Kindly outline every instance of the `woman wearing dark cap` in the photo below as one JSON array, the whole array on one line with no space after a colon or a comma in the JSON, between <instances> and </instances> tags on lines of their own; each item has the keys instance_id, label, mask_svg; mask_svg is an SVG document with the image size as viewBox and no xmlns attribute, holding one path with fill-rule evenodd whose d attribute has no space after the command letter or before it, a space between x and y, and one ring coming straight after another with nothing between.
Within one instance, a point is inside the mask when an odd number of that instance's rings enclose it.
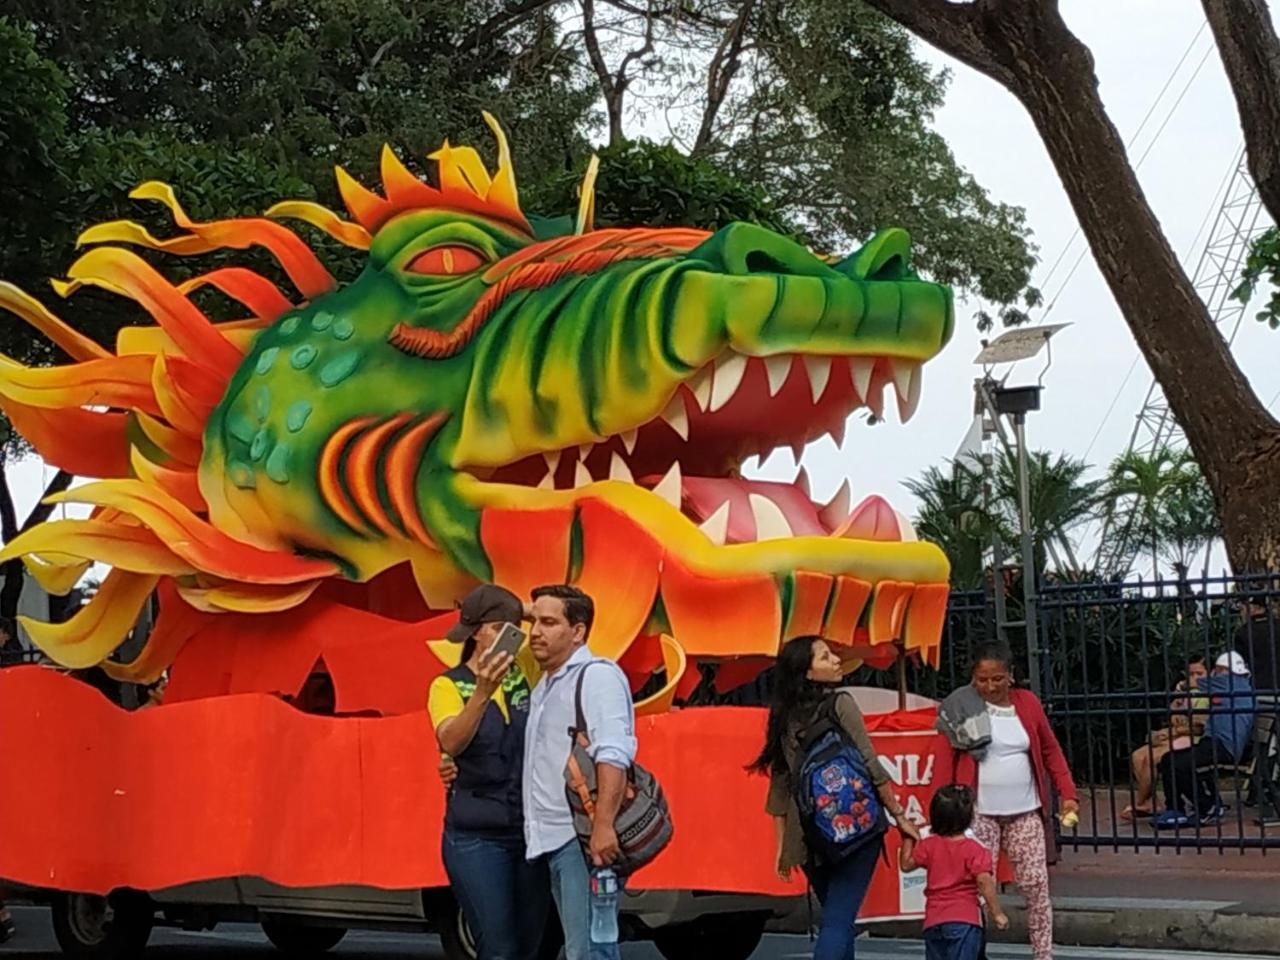
<instances>
[{"instance_id":1,"label":"woman wearing dark cap","mask_svg":"<svg viewBox=\"0 0 1280 960\"><path fill-rule=\"evenodd\" d=\"M525 607L515 595L496 585L481 585L462 601L459 623L447 635L452 642L464 644L459 665L436 678L429 691L429 712L441 751L455 762L458 773L449 790L442 846L444 864L454 892L473 935L479 960L532 960L537 954L549 911L549 881L544 867L526 861L521 798L524 731L528 717L530 685L525 672L511 654L491 650L504 623L520 624Z\"/></svg>"}]
</instances>

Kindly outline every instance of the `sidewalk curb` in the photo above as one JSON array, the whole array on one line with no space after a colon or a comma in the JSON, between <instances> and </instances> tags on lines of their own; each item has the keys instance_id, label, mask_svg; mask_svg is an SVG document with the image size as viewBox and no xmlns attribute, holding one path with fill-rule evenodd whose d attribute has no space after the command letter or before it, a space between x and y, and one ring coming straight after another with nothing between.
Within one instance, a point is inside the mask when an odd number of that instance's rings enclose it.
<instances>
[{"instance_id":1,"label":"sidewalk curb","mask_svg":"<svg viewBox=\"0 0 1280 960\"><path fill-rule=\"evenodd\" d=\"M1280 908L1262 912L1240 902L1202 900L1162 901L1122 898L1054 898L1054 943L1065 946L1096 947L1119 947L1258 954L1280 957ZM1028 943L1024 903L1018 895L1001 897L1011 922L1009 931L988 930L993 943ZM871 936L920 937L920 924L903 922L870 926Z\"/></svg>"}]
</instances>

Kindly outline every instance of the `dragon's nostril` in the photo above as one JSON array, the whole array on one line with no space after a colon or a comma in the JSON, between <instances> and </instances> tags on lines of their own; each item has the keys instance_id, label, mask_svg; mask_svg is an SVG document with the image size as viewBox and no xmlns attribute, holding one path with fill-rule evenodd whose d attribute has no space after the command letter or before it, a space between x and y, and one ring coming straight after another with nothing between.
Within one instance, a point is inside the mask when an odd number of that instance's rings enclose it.
<instances>
[{"instance_id":1,"label":"dragon's nostril","mask_svg":"<svg viewBox=\"0 0 1280 960\"><path fill-rule=\"evenodd\" d=\"M905 259L901 256L895 254L873 270L865 279L876 281L886 281L901 280L905 278L907 273Z\"/></svg>"},{"instance_id":2,"label":"dragon's nostril","mask_svg":"<svg viewBox=\"0 0 1280 960\"><path fill-rule=\"evenodd\" d=\"M769 273L782 274L791 272L787 265L780 260L764 250L752 250L745 255L744 262L749 273Z\"/></svg>"}]
</instances>

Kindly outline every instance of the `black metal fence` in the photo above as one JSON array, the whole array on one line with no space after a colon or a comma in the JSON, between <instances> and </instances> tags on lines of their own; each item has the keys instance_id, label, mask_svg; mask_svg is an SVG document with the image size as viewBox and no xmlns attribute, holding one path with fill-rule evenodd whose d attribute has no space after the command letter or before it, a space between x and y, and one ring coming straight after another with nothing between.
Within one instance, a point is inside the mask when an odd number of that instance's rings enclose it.
<instances>
[{"instance_id":1,"label":"black metal fence","mask_svg":"<svg viewBox=\"0 0 1280 960\"><path fill-rule=\"evenodd\" d=\"M1033 672L1049 715L1081 793L1080 823L1059 835L1066 848L1280 849L1280 767L1276 732L1280 725L1280 680L1277 651L1280 640L1280 581L1223 577L1192 580L1090 584L1051 582L1042 587L1038 618L1040 655L1028 657L1025 629L1013 626L1003 631L1029 681ZM912 689L938 698L967 680L970 650L978 642L998 637L994 599L990 594L957 592L949 605L941 670L917 670ZM1251 672L1247 678L1209 680L1211 697L1194 688L1202 675L1213 674L1219 656L1237 652ZM1020 591L1007 597L1010 620L1021 619Z\"/></svg>"}]
</instances>

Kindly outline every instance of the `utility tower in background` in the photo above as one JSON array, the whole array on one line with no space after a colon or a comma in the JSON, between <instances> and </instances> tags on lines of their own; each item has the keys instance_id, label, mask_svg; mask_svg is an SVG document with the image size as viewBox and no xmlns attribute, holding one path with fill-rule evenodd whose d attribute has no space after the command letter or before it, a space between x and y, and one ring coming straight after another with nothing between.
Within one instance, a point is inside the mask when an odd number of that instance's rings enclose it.
<instances>
[{"instance_id":1,"label":"utility tower in background","mask_svg":"<svg viewBox=\"0 0 1280 960\"><path fill-rule=\"evenodd\" d=\"M1248 306L1232 296L1240 281L1241 271L1253 240L1269 226L1255 185L1248 171L1243 146L1238 152L1215 201L1218 208L1192 278L1196 290L1230 346L1238 331ZM1104 517L1094 566L1103 577L1128 575L1140 547L1133 535L1138 507L1131 497L1127 503L1111 503ZM1126 451L1151 456L1168 449L1177 449L1186 444L1180 426L1172 414L1160 387L1153 378L1138 416Z\"/></svg>"}]
</instances>

